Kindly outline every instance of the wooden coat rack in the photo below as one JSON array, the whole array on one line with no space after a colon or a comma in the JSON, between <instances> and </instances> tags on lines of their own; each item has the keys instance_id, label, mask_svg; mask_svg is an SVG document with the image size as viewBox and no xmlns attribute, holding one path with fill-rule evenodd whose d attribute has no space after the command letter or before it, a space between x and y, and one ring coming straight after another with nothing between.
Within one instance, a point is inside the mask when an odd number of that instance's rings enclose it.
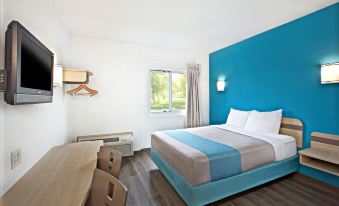
<instances>
[{"instance_id":1,"label":"wooden coat rack","mask_svg":"<svg viewBox=\"0 0 339 206\"><path fill-rule=\"evenodd\" d=\"M69 94L73 96L94 96L98 94L98 91L95 90L88 87L84 84L82 84L77 87L66 92ZM86 92L81 92L83 90Z\"/></svg>"},{"instance_id":2,"label":"wooden coat rack","mask_svg":"<svg viewBox=\"0 0 339 206\"><path fill-rule=\"evenodd\" d=\"M90 83L89 82L89 76L90 76L94 75L90 72L86 70L76 70L64 69L63 72L63 82L67 84L80 84L79 86L75 88L68 91L66 92L69 94L73 96L92 96L90 97L97 95L99 92L96 90L89 88L86 84Z\"/></svg>"}]
</instances>

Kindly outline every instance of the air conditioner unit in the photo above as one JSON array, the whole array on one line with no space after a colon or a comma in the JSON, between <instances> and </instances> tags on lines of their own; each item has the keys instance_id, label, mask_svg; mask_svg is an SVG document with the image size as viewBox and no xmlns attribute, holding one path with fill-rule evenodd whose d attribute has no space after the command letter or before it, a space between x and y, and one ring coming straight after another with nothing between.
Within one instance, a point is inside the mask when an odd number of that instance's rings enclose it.
<instances>
[{"instance_id":1,"label":"air conditioner unit","mask_svg":"<svg viewBox=\"0 0 339 206\"><path fill-rule=\"evenodd\" d=\"M124 132L120 133L100 134L96 135L78 136L77 139L78 142L87 141L103 140L104 144L104 146L110 147L119 151L124 155L122 156L132 156L133 154L133 133L131 132Z\"/></svg>"}]
</instances>

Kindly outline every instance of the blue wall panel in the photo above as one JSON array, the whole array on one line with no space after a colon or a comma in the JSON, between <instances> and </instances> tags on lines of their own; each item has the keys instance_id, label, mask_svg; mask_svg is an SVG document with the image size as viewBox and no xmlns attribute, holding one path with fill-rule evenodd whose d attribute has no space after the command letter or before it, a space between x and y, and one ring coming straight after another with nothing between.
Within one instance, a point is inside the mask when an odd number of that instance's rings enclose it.
<instances>
[{"instance_id":1,"label":"blue wall panel","mask_svg":"<svg viewBox=\"0 0 339 206\"><path fill-rule=\"evenodd\" d=\"M320 65L326 63L339 62L339 2L328 7L296 20L245 40L210 54L210 124L224 123L231 107L246 110L256 109L264 111L283 108L284 116L300 118L305 126L305 136L304 147L310 147L310 132L315 131L339 134L339 84L320 85ZM216 92L216 80L226 78L227 86L225 92ZM315 177L327 182L331 181L335 177L324 174ZM314 172L307 174L314 177ZM302 172L308 173L305 168Z\"/></svg>"}]
</instances>

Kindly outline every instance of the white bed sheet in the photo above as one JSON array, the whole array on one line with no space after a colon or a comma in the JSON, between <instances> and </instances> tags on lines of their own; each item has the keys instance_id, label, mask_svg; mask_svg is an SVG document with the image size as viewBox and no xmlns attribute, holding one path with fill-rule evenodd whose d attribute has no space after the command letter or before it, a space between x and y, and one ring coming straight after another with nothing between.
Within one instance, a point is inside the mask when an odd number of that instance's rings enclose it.
<instances>
[{"instance_id":1,"label":"white bed sheet","mask_svg":"<svg viewBox=\"0 0 339 206\"><path fill-rule=\"evenodd\" d=\"M263 140L269 143L273 146L275 153L276 161L280 161L295 156L297 152L296 142L295 138L287 135L277 134L262 133L254 132L250 132L238 127L231 126L226 124L221 124L223 125L214 125L218 128L226 130L245 135L253 137L259 139Z\"/></svg>"}]
</instances>

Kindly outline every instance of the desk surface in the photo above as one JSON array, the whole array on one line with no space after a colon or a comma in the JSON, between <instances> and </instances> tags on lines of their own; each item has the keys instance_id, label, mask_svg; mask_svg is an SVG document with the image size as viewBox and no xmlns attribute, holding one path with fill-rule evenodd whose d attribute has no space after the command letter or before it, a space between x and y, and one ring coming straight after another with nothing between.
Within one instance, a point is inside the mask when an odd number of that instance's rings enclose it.
<instances>
[{"instance_id":1,"label":"desk surface","mask_svg":"<svg viewBox=\"0 0 339 206\"><path fill-rule=\"evenodd\" d=\"M84 205L91 183L94 170L96 168L97 158L97 153L100 147L104 143L101 141L96 141L92 142L83 142L54 147L39 160L22 178L1 197L0 202L0 206L79 206Z\"/></svg>"}]
</instances>

